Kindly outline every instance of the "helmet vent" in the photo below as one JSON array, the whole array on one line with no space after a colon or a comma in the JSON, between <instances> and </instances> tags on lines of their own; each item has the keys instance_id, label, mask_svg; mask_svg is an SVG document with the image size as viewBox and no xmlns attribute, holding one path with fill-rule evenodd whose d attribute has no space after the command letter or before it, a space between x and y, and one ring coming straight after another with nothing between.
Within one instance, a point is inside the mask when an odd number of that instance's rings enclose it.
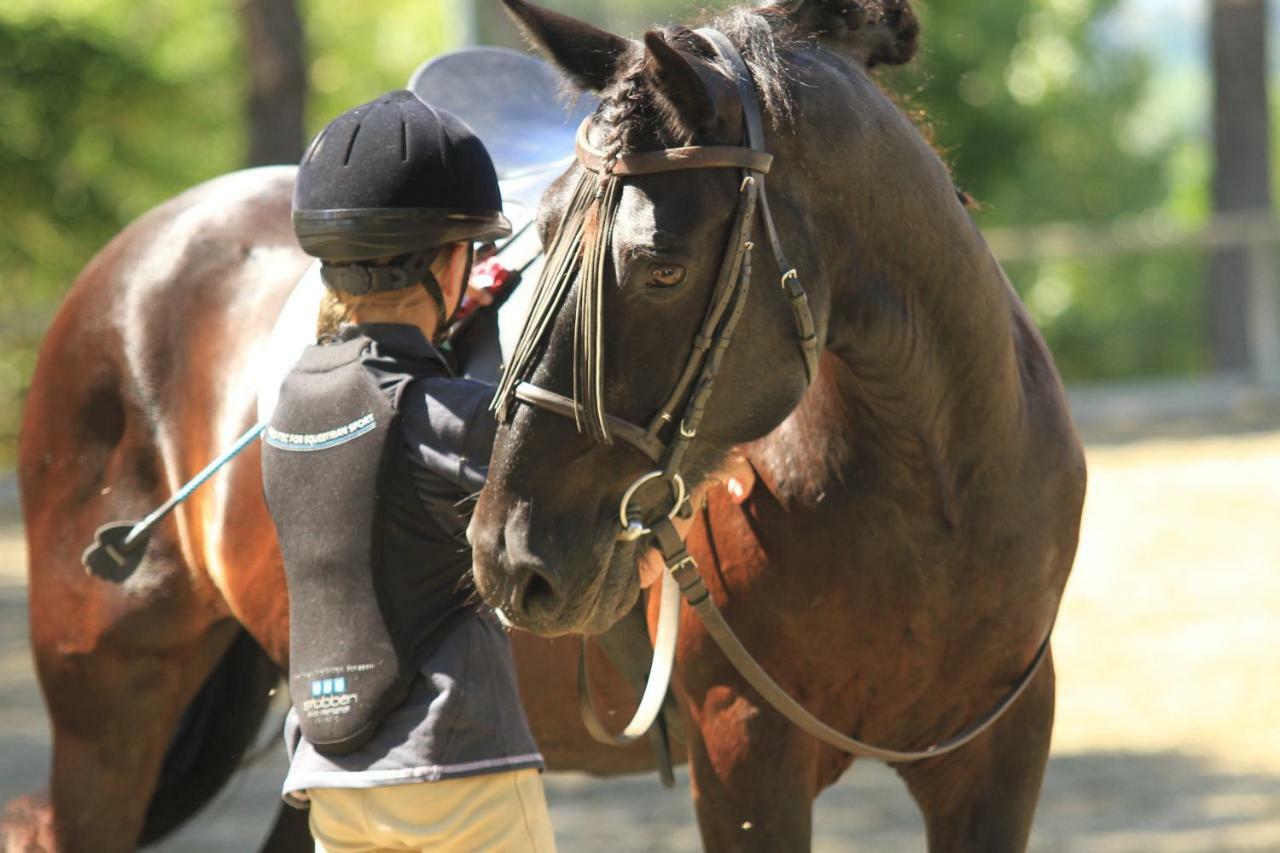
<instances>
[{"instance_id":1,"label":"helmet vent","mask_svg":"<svg viewBox=\"0 0 1280 853\"><path fill-rule=\"evenodd\" d=\"M344 167L349 165L355 143L360 133L361 126L357 124L348 143L343 162Z\"/></svg>"},{"instance_id":2,"label":"helmet vent","mask_svg":"<svg viewBox=\"0 0 1280 853\"><path fill-rule=\"evenodd\" d=\"M400 125L400 152L402 162L408 162L408 134L406 122L402 118Z\"/></svg>"}]
</instances>

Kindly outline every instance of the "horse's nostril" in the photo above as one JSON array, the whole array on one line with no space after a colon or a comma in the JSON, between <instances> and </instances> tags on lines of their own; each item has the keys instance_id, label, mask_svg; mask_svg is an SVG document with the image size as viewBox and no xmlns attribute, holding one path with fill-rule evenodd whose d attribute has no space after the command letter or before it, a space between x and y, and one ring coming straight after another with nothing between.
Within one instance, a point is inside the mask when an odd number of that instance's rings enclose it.
<instances>
[{"instance_id":1,"label":"horse's nostril","mask_svg":"<svg viewBox=\"0 0 1280 853\"><path fill-rule=\"evenodd\" d=\"M538 573L530 573L520 593L517 605L519 612L527 616L552 613L556 608L557 595L548 580Z\"/></svg>"}]
</instances>

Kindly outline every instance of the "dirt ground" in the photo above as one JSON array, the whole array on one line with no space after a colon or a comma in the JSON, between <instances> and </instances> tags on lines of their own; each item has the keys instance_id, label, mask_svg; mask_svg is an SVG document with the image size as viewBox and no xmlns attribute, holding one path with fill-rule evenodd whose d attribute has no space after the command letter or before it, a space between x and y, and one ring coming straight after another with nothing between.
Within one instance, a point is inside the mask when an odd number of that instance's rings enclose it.
<instances>
[{"instance_id":1,"label":"dirt ground","mask_svg":"<svg viewBox=\"0 0 1280 853\"><path fill-rule=\"evenodd\" d=\"M1138 442L1090 448L1090 487L1081 547L1053 645L1059 674L1058 725L1032 846L1037 851L1190 853L1194 851L1280 850L1280 484L1280 433ZM664 791L653 778L602 781L572 775L549 778L549 796L562 851L685 851L698 849L698 836L686 794ZM27 650L23 550L18 524L0 489L0 802L42 783L47 771L48 734ZM822 851L894 851L923 849L923 829L913 805L891 771L864 761L818 801L815 819L815 849ZM243 775L187 829L159 849L188 853L252 850L268 823L283 772L283 756L271 749L268 757Z\"/></svg>"}]
</instances>

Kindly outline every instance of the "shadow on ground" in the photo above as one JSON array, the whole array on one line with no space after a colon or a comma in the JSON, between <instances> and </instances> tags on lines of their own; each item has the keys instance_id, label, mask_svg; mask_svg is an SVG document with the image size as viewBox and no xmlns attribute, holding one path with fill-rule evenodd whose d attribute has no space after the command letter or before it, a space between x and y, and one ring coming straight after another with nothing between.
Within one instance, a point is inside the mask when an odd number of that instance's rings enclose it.
<instances>
[{"instance_id":1,"label":"shadow on ground","mask_svg":"<svg viewBox=\"0 0 1280 853\"><path fill-rule=\"evenodd\" d=\"M1099 547L1083 549L1069 597L1080 630L1060 635L1060 742L1073 747L1050 761L1031 849L1051 853L1200 853L1210 851L1280 851L1280 764L1264 745L1275 735L1267 688L1276 596L1269 582L1273 541L1256 537L1263 519L1274 517L1275 494L1253 484L1272 484L1279 454L1266 442L1245 442L1252 449L1238 459L1217 443L1188 445L1177 452L1151 445L1094 456L1104 464L1091 489ZM552 775L546 781L561 851L696 851L700 846L683 772L677 791L664 791L655 778L597 780L577 775ZM0 477L0 803L45 784L48 765L48 729L29 657L24 559L11 483ZM867 761L857 765L816 803L815 851L923 851L923 822L893 771ZM155 849L171 853L219 853L256 850L274 815L285 762L276 731L263 731L264 758L243 772L190 826ZM1213 543L1237 543L1230 559L1206 579L1195 543L1173 535L1185 527ZM1138 524L1122 512L1129 503L1159 506L1165 527L1147 531L1148 540L1104 523ZM1117 637L1120 630L1132 630L1130 610L1116 623L1115 601L1149 596L1152 589L1169 599L1149 600L1142 636ZM1157 748L1127 752L1099 747L1132 743L1149 731L1164 745L1190 745L1185 751ZM1208 728L1178 726L1206 711L1219 711ZM1170 638L1193 622L1199 627L1168 655ZM1164 651L1154 656L1135 639L1143 637ZM1212 507L1233 518L1209 525ZM1243 528L1233 517L1247 509L1255 513ZM1167 584L1171 564L1181 566L1178 583Z\"/></svg>"},{"instance_id":2,"label":"shadow on ground","mask_svg":"<svg viewBox=\"0 0 1280 853\"><path fill-rule=\"evenodd\" d=\"M1084 851L1148 853L1235 850L1280 850L1280 775L1228 772L1207 760L1179 752L1131 753L1087 752L1054 757L1047 777L1032 849L1042 851ZM653 777L599 780L575 774L548 777L549 798L562 851L694 851L700 849L693 813L687 795L687 774L681 773L677 791L664 791ZM0 796L1 802L42 785L47 774L48 732L27 649L25 588L11 583L0 586ZM815 815L815 851L896 851L924 849L923 824L901 783L889 769L865 761L819 799ZM272 820L284 767L283 751L272 746L274 731L265 731L266 756L242 774L187 829L157 848L168 853L207 853L253 850Z\"/></svg>"}]
</instances>

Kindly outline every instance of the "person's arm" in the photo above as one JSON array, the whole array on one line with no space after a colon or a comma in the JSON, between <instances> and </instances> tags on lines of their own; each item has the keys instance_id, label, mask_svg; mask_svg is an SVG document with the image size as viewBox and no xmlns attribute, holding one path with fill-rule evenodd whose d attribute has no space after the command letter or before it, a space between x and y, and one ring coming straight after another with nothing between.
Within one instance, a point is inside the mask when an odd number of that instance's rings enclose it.
<instances>
[{"instance_id":1,"label":"person's arm","mask_svg":"<svg viewBox=\"0 0 1280 853\"><path fill-rule=\"evenodd\" d=\"M413 382L405 391L401 404L401 412L411 461L467 493L478 492L484 485L497 426L488 405L493 395L493 386L471 380L443 377L433 377Z\"/></svg>"}]
</instances>

